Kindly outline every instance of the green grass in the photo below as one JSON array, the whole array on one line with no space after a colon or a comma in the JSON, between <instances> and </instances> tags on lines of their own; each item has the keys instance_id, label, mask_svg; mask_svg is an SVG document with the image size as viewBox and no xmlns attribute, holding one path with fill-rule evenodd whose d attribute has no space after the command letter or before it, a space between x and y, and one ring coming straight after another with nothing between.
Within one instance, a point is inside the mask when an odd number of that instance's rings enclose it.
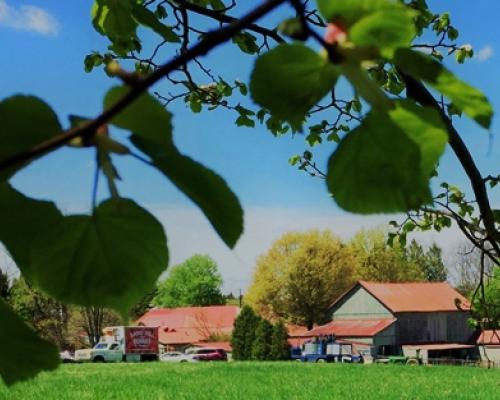
<instances>
[{"instance_id":1,"label":"green grass","mask_svg":"<svg viewBox=\"0 0 500 400\"><path fill-rule=\"evenodd\" d=\"M182 364L153 363L139 364L85 364L63 365L56 372L42 374L34 380L18 384L9 389L0 384L0 399L24 400L39 399L65 399L107 399L211 399L356 399L500 399L500 371L465 367L437 367L382 365L316 364L290 363L216 363Z\"/></svg>"}]
</instances>

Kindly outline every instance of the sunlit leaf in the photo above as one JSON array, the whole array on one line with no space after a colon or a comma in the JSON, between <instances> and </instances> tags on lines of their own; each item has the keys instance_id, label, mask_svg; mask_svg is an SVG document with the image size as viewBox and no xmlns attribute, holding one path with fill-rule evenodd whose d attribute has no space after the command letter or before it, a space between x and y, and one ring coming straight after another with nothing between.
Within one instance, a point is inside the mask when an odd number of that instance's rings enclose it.
<instances>
[{"instance_id":1,"label":"sunlit leaf","mask_svg":"<svg viewBox=\"0 0 500 400\"><path fill-rule=\"evenodd\" d=\"M280 45L257 59L251 78L250 89L253 98L256 103L270 110L274 117L288 121L296 129L300 128L305 117L311 108L331 91L338 79L338 69L325 58L303 44L296 43Z\"/></svg>"},{"instance_id":2,"label":"sunlit leaf","mask_svg":"<svg viewBox=\"0 0 500 400\"><path fill-rule=\"evenodd\" d=\"M342 22L348 26L354 23L363 17L381 9L389 7L396 3L392 0L317 0L318 9L323 17L328 21Z\"/></svg>"},{"instance_id":3,"label":"sunlit leaf","mask_svg":"<svg viewBox=\"0 0 500 400\"><path fill-rule=\"evenodd\" d=\"M477 89L462 81L440 63L424 54L407 49L399 49L395 54L395 62L402 71L416 79L421 79L428 83L452 101L455 107L461 110L483 127L489 128L493 114L493 108L483 93Z\"/></svg>"},{"instance_id":4,"label":"sunlit leaf","mask_svg":"<svg viewBox=\"0 0 500 400\"><path fill-rule=\"evenodd\" d=\"M432 171L444 150L447 140L447 135L438 113L432 109L420 107L409 101L397 102L397 106L388 113L372 111L360 125L344 137L329 161L327 179L328 187L338 205L348 211L365 214L370 213L393 212L404 211L415 208L431 201L429 182Z\"/></svg>"},{"instance_id":5,"label":"sunlit leaf","mask_svg":"<svg viewBox=\"0 0 500 400\"><path fill-rule=\"evenodd\" d=\"M356 46L372 46L376 48L380 48L383 55L390 58L395 50L400 47L405 47L410 45L415 35L415 29L413 23L414 12L406 8L398 7L379 11L364 17L352 26L349 32L349 38Z\"/></svg>"}]
</instances>

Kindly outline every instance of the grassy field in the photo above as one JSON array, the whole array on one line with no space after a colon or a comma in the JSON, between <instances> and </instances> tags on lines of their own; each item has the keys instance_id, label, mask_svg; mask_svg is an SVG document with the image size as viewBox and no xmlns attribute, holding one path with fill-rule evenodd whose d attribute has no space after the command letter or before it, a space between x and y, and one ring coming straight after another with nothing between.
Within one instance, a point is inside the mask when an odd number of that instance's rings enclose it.
<instances>
[{"instance_id":1,"label":"grassy field","mask_svg":"<svg viewBox=\"0 0 500 400\"><path fill-rule=\"evenodd\" d=\"M329 364L306 364L290 363L223 363L175 364L158 363L138 364L86 364L64 365L53 373L44 373L34 380L16 385L9 390L0 384L0 399L26 400L35 399L52 400L83 399L211 399L364 399L500 399L500 369L492 370L462 367L441 367Z\"/></svg>"}]
</instances>

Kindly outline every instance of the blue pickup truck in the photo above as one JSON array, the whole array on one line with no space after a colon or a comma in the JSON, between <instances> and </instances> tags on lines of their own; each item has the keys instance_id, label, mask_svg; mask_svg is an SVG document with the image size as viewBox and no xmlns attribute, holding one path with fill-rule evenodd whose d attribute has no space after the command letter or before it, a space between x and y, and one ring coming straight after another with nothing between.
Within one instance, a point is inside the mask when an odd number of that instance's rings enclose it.
<instances>
[{"instance_id":1,"label":"blue pickup truck","mask_svg":"<svg viewBox=\"0 0 500 400\"><path fill-rule=\"evenodd\" d=\"M347 343L341 343L326 339L315 338L303 344L301 347L294 347L291 351L291 358L297 361L306 362L322 363L327 362L362 362L361 356L352 354L352 345Z\"/></svg>"}]
</instances>

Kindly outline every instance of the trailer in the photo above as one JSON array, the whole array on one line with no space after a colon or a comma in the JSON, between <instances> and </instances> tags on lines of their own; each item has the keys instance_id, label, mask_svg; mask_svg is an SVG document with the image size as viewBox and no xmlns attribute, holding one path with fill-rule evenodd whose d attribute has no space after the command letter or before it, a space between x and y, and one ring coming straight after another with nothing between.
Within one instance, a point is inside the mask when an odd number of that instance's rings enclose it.
<instances>
[{"instance_id":1,"label":"trailer","mask_svg":"<svg viewBox=\"0 0 500 400\"><path fill-rule=\"evenodd\" d=\"M116 326L103 328L103 334L98 344L91 349L83 349L75 351L75 361L107 362L126 361L151 361L158 360L159 353L158 328L154 327L132 326Z\"/></svg>"}]
</instances>

